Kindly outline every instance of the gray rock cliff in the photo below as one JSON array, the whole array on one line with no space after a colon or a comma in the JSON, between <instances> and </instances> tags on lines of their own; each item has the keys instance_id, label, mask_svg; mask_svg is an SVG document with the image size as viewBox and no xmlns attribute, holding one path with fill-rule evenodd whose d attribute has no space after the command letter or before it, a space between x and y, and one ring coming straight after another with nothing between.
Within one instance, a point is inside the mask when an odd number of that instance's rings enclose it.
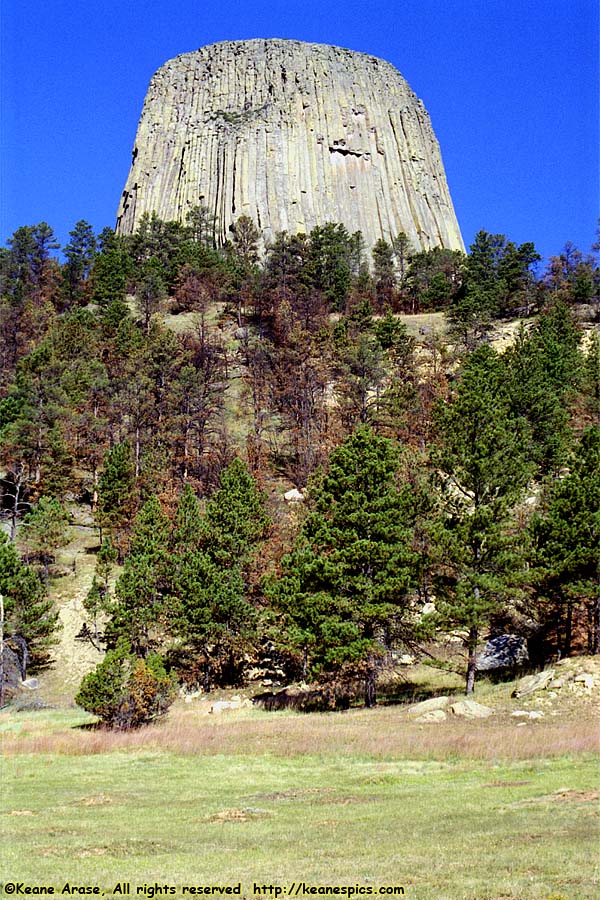
<instances>
[{"instance_id":1,"label":"gray rock cliff","mask_svg":"<svg viewBox=\"0 0 600 900\"><path fill-rule=\"evenodd\" d=\"M403 230L417 250L437 246L464 249L448 189L439 148L425 108L393 65L365 54L330 46L275 39L216 43L166 62L152 78L139 123L132 164L118 210L117 229L120 233L133 233L143 213L155 211L162 219L184 221L190 208L203 204L216 216L218 244L227 239L231 224L243 214L252 217L268 243L278 231L309 232L317 223L342 222L350 232L361 230L369 248L381 237L389 240Z\"/></svg>"}]
</instances>

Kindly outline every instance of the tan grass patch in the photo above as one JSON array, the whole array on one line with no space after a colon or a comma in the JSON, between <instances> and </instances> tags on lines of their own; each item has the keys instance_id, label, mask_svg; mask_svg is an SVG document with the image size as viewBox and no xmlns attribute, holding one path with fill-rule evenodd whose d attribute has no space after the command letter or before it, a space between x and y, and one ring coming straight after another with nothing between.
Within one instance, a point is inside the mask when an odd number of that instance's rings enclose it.
<instances>
[{"instance_id":1,"label":"tan grass patch","mask_svg":"<svg viewBox=\"0 0 600 900\"><path fill-rule=\"evenodd\" d=\"M457 758L476 760L514 760L565 755L598 751L598 723L589 720L536 722L535 727L522 727L509 721L485 720L477 723L453 720L440 726L423 726L406 720L399 707L383 707L375 710L352 710L345 713L315 714L268 713L252 711L228 718L205 717L185 708L175 709L165 721L137 731L115 733L105 730L66 729L52 733L26 734L8 734L3 737L3 749L6 754L29 753L56 753L68 755L90 755L142 749L208 756L225 754L293 756L327 754L338 756L359 755L381 759L398 758L440 761Z\"/></svg>"}]
</instances>

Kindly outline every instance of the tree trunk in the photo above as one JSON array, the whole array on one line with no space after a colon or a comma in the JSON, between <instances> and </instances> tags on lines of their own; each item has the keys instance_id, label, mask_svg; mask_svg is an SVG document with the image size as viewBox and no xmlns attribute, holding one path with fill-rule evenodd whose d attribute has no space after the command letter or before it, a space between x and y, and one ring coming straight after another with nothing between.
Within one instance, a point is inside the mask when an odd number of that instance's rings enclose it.
<instances>
[{"instance_id":1,"label":"tree trunk","mask_svg":"<svg viewBox=\"0 0 600 900\"><path fill-rule=\"evenodd\" d=\"M303 649L302 674L302 680L306 681L308 674L308 647L306 644Z\"/></svg>"},{"instance_id":2,"label":"tree trunk","mask_svg":"<svg viewBox=\"0 0 600 900\"><path fill-rule=\"evenodd\" d=\"M212 678L211 677L211 669L209 652L207 644L202 644L202 650L204 655L205 663L205 668L204 672L203 685L204 691L208 693L210 691Z\"/></svg>"},{"instance_id":3,"label":"tree trunk","mask_svg":"<svg viewBox=\"0 0 600 900\"><path fill-rule=\"evenodd\" d=\"M573 604L568 601L566 614L565 629L564 656L566 657L570 656L571 651L572 637Z\"/></svg>"},{"instance_id":4,"label":"tree trunk","mask_svg":"<svg viewBox=\"0 0 600 900\"><path fill-rule=\"evenodd\" d=\"M468 650L468 658L466 678L466 695L474 693L474 689L476 674L476 651L478 639L478 630L477 626L471 626L469 633L467 646Z\"/></svg>"},{"instance_id":5,"label":"tree trunk","mask_svg":"<svg viewBox=\"0 0 600 900\"><path fill-rule=\"evenodd\" d=\"M376 670L372 659L369 659L367 665L367 671L365 679L365 708L373 708L376 704Z\"/></svg>"},{"instance_id":6,"label":"tree trunk","mask_svg":"<svg viewBox=\"0 0 600 900\"><path fill-rule=\"evenodd\" d=\"M140 470L140 461L141 445L140 430L139 425L136 425L135 436L135 479L139 478Z\"/></svg>"},{"instance_id":7,"label":"tree trunk","mask_svg":"<svg viewBox=\"0 0 600 900\"><path fill-rule=\"evenodd\" d=\"M11 543L15 543L17 528L17 522L22 483L23 479L23 470L22 466L19 470L15 470L14 475L14 490L13 501L11 511L11 518L10 539Z\"/></svg>"},{"instance_id":8,"label":"tree trunk","mask_svg":"<svg viewBox=\"0 0 600 900\"><path fill-rule=\"evenodd\" d=\"M597 595L592 605L592 625L591 629L592 633L591 649L593 654L596 655L600 653L600 582L596 587Z\"/></svg>"}]
</instances>

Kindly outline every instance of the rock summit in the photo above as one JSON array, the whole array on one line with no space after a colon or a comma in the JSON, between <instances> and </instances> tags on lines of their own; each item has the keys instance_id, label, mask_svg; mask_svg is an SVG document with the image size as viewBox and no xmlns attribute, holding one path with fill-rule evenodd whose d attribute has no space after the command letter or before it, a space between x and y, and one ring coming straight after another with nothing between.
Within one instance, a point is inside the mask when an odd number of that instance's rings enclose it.
<instances>
[{"instance_id":1,"label":"rock summit","mask_svg":"<svg viewBox=\"0 0 600 900\"><path fill-rule=\"evenodd\" d=\"M215 243L222 245L239 216L251 216L267 244L280 231L308 233L315 225L342 222L351 233L360 230L368 247L405 231L415 251L439 246L463 250L463 244L446 181L439 148L425 107L393 65L369 55L331 46L276 39L257 39L212 44L164 63L151 80L138 127L131 168L118 209L117 229L121 234L135 231L143 213L154 212L162 219L184 221L191 208L204 205L216 221Z\"/></svg>"}]
</instances>

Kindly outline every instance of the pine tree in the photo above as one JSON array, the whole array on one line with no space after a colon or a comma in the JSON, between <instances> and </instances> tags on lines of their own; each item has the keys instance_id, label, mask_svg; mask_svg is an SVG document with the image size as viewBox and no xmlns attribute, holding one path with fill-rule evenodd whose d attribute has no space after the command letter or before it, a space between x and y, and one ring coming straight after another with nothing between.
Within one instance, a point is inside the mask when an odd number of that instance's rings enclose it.
<instances>
[{"instance_id":1,"label":"pine tree","mask_svg":"<svg viewBox=\"0 0 600 900\"><path fill-rule=\"evenodd\" d=\"M347 664L363 670L366 706L374 705L376 698L376 679L379 663L390 643L409 628L407 617L415 556L411 548L410 495L396 484L399 463L397 448L390 442L362 426L331 454L327 473L313 481L309 495L309 510L293 550L282 562L282 577L268 585L269 594L283 615L289 641L304 655L304 674L338 671Z\"/></svg>"},{"instance_id":2,"label":"pine tree","mask_svg":"<svg viewBox=\"0 0 600 900\"><path fill-rule=\"evenodd\" d=\"M27 642L30 658L35 665L47 662L49 648L53 642L54 633L58 626L58 613L52 601L48 598L45 588L36 571L22 562L13 544L9 542L5 534L0 531L0 594L4 596L5 635L20 635Z\"/></svg>"},{"instance_id":3,"label":"pine tree","mask_svg":"<svg viewBox=\"0 0 600 900\"><path fill-rule=\"evenodd\" d=\"M257 545L266 535L270 523L265 510L265 500L243 462L237 457L221 474L220 485L206 503L202 543L210 557L218 564L226 567L235 564L243 568L248 564Z\"/></svg>"},{"instance_id":4,"label":"pine tree","mask_svg":"<svg viewBox=\"0 0 600 900\"><path fill-rule=\"evenodd\" d=\"M50 564L55 560L55 551L69 542L68 526L68 518L65 510L59 501L55 498L41 497L36 507L26 515L23 521L24 529L24 537L23 541L30 557L39 559L42 564L46 583L48 583Z\"/></svg>"},{"instance_id":5,"label":"pine tree","mask_svg":"<svg viewBox=\"0 0 600 900\"><path fill-rule=\"evenodd\" d=\"M237 679L241 670L244 655L254 634L257 617L255 609L248 600L242 570L250 561L253 543L257 540L258 531L238 519L250 514L264 517L261 506L248 501L249 496L257 500L252 480L241 464L224 472L220 491L210 500L210 521L202 515L199 503L189 486L185 487L177 508L170 548L170 606L169 617L172 629L181 641L182 655L190 660L193 667L202 669L203 686L208 690L213 683Z\"/></svg>"},{"instance_id":6,"label":"pine tree","mask_svg":"<svg viewBox=\"0 0 600 900\"><path fill-rule=\"evenodd\" d=\"M199 502L189 484L185 484L177 506L171 542L171 549L178 554L184 554L198 549L202 540L203 520Z\"/></svg>"},{"instance_id":7,"label":"pine tree","mask_svg":"<svg viewBox=\"0 0 600 900\"><path fill-rule=\"evenodd\" d=\"M600 425L600 337L595 330L591 336L589 342L586 356L584 362L582 384L583 396L593 424Z\"/></svg>"},{"instance_id":8,"label":"pine tree","mask_svg":"<svg viewBox=\"0 0 600 900\"><path fill-rule=\"evenodd\" d=\"M527 429L525 423L511 413L509 400L504 389L504 369L496 352L485 346L475 350L467 360L454 399L437 411L437 444L433 458L439 477L442 493L442 509L435 533L439 563L437 583L439 621L447 627L452 625L467 629L466 647L468 652L466 692L473 692L476 673L476 650L484 628L502 607L502 601L510 592L510 580L520 569L519 556L511 529L511 511L522 495L531 473L527 460Z\"/></svg>"},{"instance_id":9,"label":"pine tree","mask_svg":"<svg viewBox=\"0 0 600 900\"><path fill-rule=\"evenodd\" d=\"M166 611L165 607L170 587L170 565L168 547L170 528L157 497L151 497L140 509L133 526L129 553L125 560L124 569L117 582L115 589L115 601L111 609L111 618L106 630L108 639L112 645L120 638L125 638L137 656L147 655L153 645L162 640Z\"/></svg>"},{"instance_id":10,"label":"pine tree","mask_svg":"<svg viewBox=\"0 0 600 900\"><path fill-rule=\"evenodd\" d=\"M533 541L533 573L539 594L554 606L556 627L559 632L559 649L565 655L570 655L574 609L579 605L587 609L589 628L588 650L595 654L600 653L600 427L595 425L585 431L570 461L570 469L567 475L552 482L543 503L542 512L534 517L531 526Z\"/></svg>"},{"instance_id":11,"label":"pine tree","mask_svg":"<svg viewBox=\"0 0 600 900\"><path fill-rule=\"evenodd\" d=\"M569 427L569 407L581 377L582 359L579 349L579 335L570 311L562 304L556 304L543 312L531 332L520 331L512 347L505 353L507 384L513 414L526 420L531 430L530 456L544 474L558 470L565 460L571 438Z\"/></svg>"},{"instance_id":12,"label":"pine tree","mask_svg":"<svg viewBox=\"0 0 600 900\"><path fill-rule=\"evenodd\" d=\"M66 293L70 303L77 302L84 298L84 288L92 266L97 253L97 241L91 225L83 219L75 224L73 230L69 232L70 240L63 250L66 261L64 269L64 277Z\"/></svg>"},{"instance_id":13,"label":"pine tree","mask_svg":"<svg viewBox=\"0 0 600 900\"><path fill-rule=\"evenodd\" d=\"M161 656L151 653L144 659L136 657L125 642L121 641L115 649L108 652L101 663L83 678L74 701L84 709L98 716L102 723L113 729L124 730L141 727L164 715L176 697L176 683L174 677L167 674Z\"/></svg>"},{"instance_id":14,"label":"pine tree","mask_svg":"<svg viewBox=\"0 0 600 900\"><path fill-rule=\"evenodd\" d=\"M102 533L107 532L121 559L124 551L124 530L130 521L137 501L135 486L135 472L130 443L124 442L113 446L106 455L103 472L99 480L97 514L96 519Z\"/></svg>"},{"instance_id":15,"label":"pine tree","mask_svg":"<svg viewBox=\"0 0 600 900\"><path fill-rule=\"evenodd\" d=\"M393 304L396 285L396 271L394 263L394 248L383 239L379 239L372 249L373 265L373 273L378 307L380 311Z\"/></svg>"}]
</instances>

